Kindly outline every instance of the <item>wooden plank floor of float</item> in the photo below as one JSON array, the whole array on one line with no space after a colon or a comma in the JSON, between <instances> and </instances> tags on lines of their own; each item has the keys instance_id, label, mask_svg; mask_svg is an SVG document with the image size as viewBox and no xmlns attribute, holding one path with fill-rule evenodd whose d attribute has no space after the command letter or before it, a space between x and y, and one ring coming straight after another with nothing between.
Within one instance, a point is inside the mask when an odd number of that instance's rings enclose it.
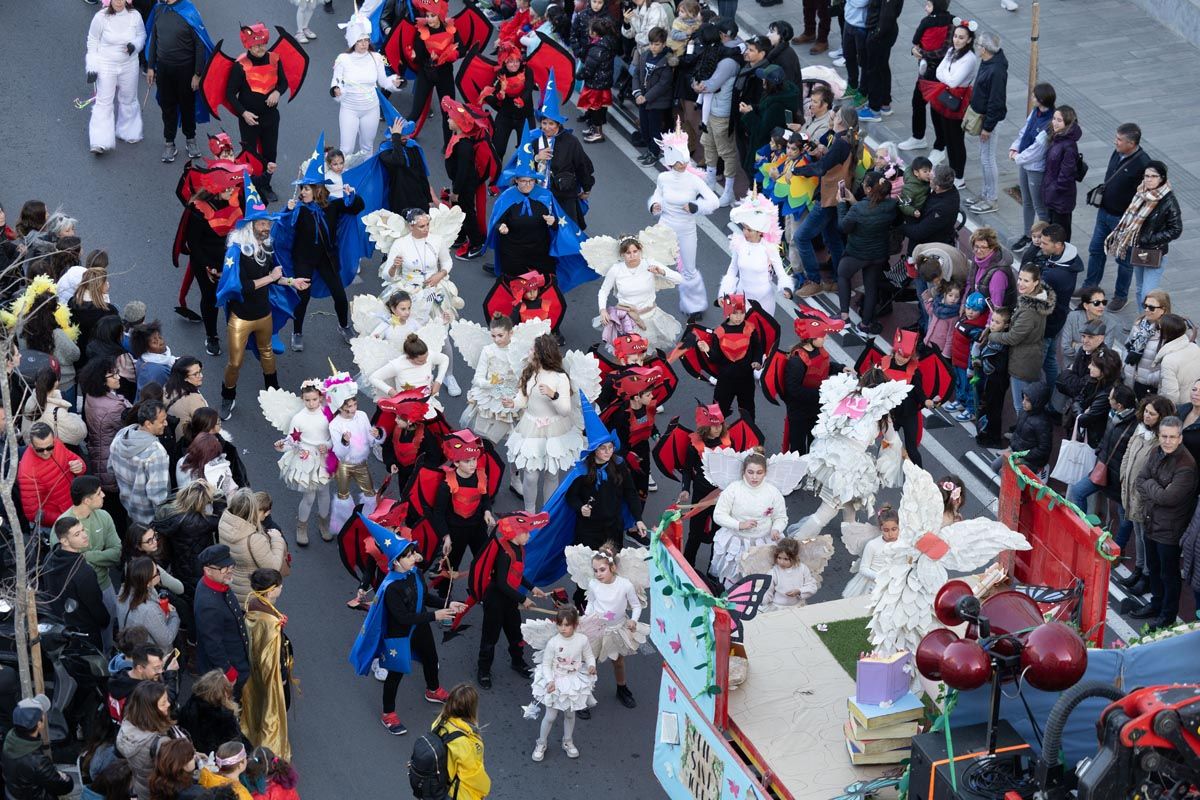
<instances>
[{"instance_id":1,"label":"wooden plank floor of float","mask_svg":"<svg viewBox=\"0 0 1200 800\"><path fill-rule=\"evenodd\" d=\"M745 645L749 666L747 682L729 694L730 735L778 796L795 800L824 800L837 796L852 782L881 776L889 766L854 767L848 758L842 726L847 718L847 698L855 694L855 682L836 661L813 628L816 624L868 616L868 597L857 597L764 613L745 623ZM895 797L894 792L886 789L881 797Z\"/></svg>"}]
</instances>

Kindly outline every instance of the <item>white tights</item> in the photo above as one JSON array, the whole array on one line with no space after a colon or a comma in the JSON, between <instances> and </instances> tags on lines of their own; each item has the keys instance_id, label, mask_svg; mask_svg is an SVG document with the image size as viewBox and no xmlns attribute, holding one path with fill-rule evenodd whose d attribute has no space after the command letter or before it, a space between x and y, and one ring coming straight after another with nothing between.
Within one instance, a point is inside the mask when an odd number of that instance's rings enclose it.
<instances>
[{"instance_id":1,"label":"white tights","mask_svg":"<svg viewBox=\"0 0 1200 800\"><path fill-rule=\"evenodd\" d=\"M538 488L540 480L543 488L542 505L550 498L558 487L560 478L559 473L555 472L526 469L522 471L522 494L526 511L535 512L539 511L541 507L538 503Z\"/></svg>"},{"instance_id":2,"label":"white tights","mask_svg":"<svg viewBox=\"0 0 1200 800\"><path fill-rule=\"evenodd\" d=\"M330 507L331 493L328 486L323 486L303 493L300 500L298 512L298 520L306 523L310 516L314 501L318 508L318 517L328 520L330 515Z\"/></svg>"},{"instance_id":3,"label":"white tights","mask_svg":"<svg viewBox=\"0 0 1200 800\"><path fill-rule=\"evenodd\" d=\"M823 500L821 506L814 512L785 531L787 536L801 540L807 539L819 535L826 525L833 520L840 509L845 522L851 522L855 521L855 513L852 507L848 505L839 507Z\"/></svg>"},{"instance_id":4,"label":"white tights","mask_svg":"<svg viewBox=\"0 0 1200 800\"><path fill-rule=\"evenodd\" d=\"M545 744L552 727L557 719L560 712L558 709L547 707L541 723L539 737L539 743ZM561 712L564 716L564 741L572 741L576 717L575 711L568 710Z\"/></svg>"},{"instance_id":5,"label":"white tights","mask_svg":"<svg viewBox=\"0 0 1200 800\"><path fill-rule=\"evenodd\" d=\"M308 28L317 4L317 0L297 0L296 23L296 32L302 32Z\"/></svg>"},{"instance_id":6,"label":"white tights","mask_svg":"<svg viewBox=\"0 0 1200 800\"><path fill-rule=\"evenodd\" d=\"M347 98L343 94L343 101L339 108L340 148L347 158L358 152L368 155L372 152L379 125L380 108L377 101L363 108L351 107Z\"/></svg>"}]
</instances>

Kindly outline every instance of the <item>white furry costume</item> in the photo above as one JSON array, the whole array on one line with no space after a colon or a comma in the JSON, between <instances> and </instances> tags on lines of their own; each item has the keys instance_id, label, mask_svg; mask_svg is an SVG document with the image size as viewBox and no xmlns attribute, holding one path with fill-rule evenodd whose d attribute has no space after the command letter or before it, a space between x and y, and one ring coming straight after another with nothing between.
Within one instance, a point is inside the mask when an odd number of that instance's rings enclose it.
<instances>
[{"instance_id":1,"label":"white furry costume","mask_svg":"<svg viewBox=\"0 0 1200 800\"><path fill-rule=\"evenodd\" d=\"M139 73L138 54L145 44L146 32L141 16L128 4L123 12L112 13L106 8L95 14L89 27L85 63L86 72L97 74L96 95L89 126L89 144L92 149L110 150L115 148L117 138L132 143L143 139L143 123L138 99ZM129 45L133 45L133 53L129 52Z\"/></svg>"},{"instance_id":2,"label":"white furry costume","mask_svg":"<svg viewBox=\"0 0 1200 800\"><path fill-rule=\"evenodd\" d=\"M382 54L369 50L365 53L351 52L338 54L334 64L331 87L340 89L342 93L336 99L339 105L340 148L347 158L356 153L366 156L372 152L380 121L380 106L376 88L392 91L397 88L395 78L386 74L386 62ZM356 13L345 26L345 38L349 47L353 48L358 40L371 37L372 29L369 19Z\"/></svg>"},{"instance_id":3,"label":"white furry costume","mask_svg":"<svg viewBox=\"0 0 1200 800\"><path fill-rule=\"evenodd\" d=\"M781 233L778 222L778 212L773 203L762 195L753 192L745 198L731 211L730 218L734 232L730 235L731 260L719 288L719 295L744 293L747 299L757 301L768 315L773 315L776 304L776 295L785 272L778 249ZM752 243L746 239L741 226L763 234L761 240Z\"/></svg>"},{"instance_id":4,"label":"white furry costume","mask_svg":"<svg viewBox=\"0 0 1200 800\"><path fill-rule=\"evenodd\" d=\"M671 166L677 162L689 163L686 131L678 130L664 136L659 142L663 152L660 160L668 170L657 175L655 191L648 201L648 209L657 204L661 205L660 219L676 233L679 245L679 263L682 280L679 286L681 312L686 315L700 312L707 308L709 301L705 284L696 264L697 236L696 217L710 214L719 207L719 198L709 187L701 175L690 170L676 171ZM698 208L694 213L688 210L688 204L695 204Z\"/></svg>"}]
</instances>

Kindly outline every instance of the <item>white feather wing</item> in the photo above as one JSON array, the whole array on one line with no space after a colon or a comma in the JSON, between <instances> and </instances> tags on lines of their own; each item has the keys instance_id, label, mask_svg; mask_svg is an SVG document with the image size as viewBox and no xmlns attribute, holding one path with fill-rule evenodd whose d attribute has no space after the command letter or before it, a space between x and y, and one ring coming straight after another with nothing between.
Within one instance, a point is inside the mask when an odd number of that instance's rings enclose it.
<instances>
[{"instance_id":1,"label":"white feather wing","mask_svg":"<svg viewBox=\"0 0 1200 800\"><path fill-rule=\"evenodd\" d=\"M521 626L522 640L534 650L532 659L535 664L540 664L545 647L557 632L557 627L553 620L544 618L522 622Z\"/></svg>"},{"instance_id":2,"label":"white feather wing","mask_svg":"<svg viewBox=\"0 0 1200 800\"><path fill-rule=\"evenodd\" d=\"M384 366L393 359L398 357L402 352L399 348L385 340L367 336L360 336L351 340L351 348L354 360L359 369L367 379L377 370Z\"/></svg>"},{"instance_id":3,"label":"white feather wing","mask_svg":"<svg viewBox=\"0 0 1200 800\"><path fill-rule=\"evenodd\" d=\"M773 544L766 544L753 547L746 551L740 561L741 575L768 574L774 565Z\"/></svg>"},{"instance_id":4,"label":"white feather wing","mask_svg":"<svg viewBox=\"0 0 1200 800\"><path fill-rule=\"evenodd\" d=\"M573 402L578 403L578 392L582 391L589 401L594 402L601 390L601 379L599 362L595 355L575 350L568 350L563 357L563 364L573 389Z\"/></svg>"},{"instance_id":5,"label":"white feather wing","mask_svg":"<svg viewBox=\"0 0 1200 800\"><path fill-rule=\"evenodd\" d=\"M955 523L942 529L938 535L950 546L949 551L940 561L950 571L970 571L982 568L1004 550L1028 550L1032 547L1023 535L1010 529L1002 523L984 518L976 518Z\"/></svg>"},{"instance_id":6,"label":"white feather wing","mask_svg":"<svg viewBox=\"0 0 1200 800\"><path fill-rule=\"evenodd\" d=\"M434 318L429 320L422 325L416 332L421 339L427 346L430 353L438 353L442 352L448 332L445 324L439 319Z\"/></svg>"},{"instance_id":7,"label":"white feather wing","mask_svg":"<svg viewBox=\"0 0 1200 800\"><path fill-rule=\"evenodd\" d=\"M476 323L462 319L458 319L450 324L450 336L458 352L462 357L464 361L472 370L476 369L483 349L491 342L491 337L487 329Z\"/></svg>"},{"instance_id":8,"label":"white feather wing","mask_svg":"<svg viewBox=\"0 0 1200 800\"><path fill-rule=\"evenodd\" d=\"M465 219L465 212L457 206L438 205L430 211L430 225L429 238L436 240L439 249L448 248L456 241Z\"/></svg>"},{"instance_id":9,"label":"white feather wing","mask_svg":"<svg viewBox=\"0 0 1200 800\"><path fill-rule=\"evenodd\" d=\"M402 216L385 209L380 209L363 216L362 220L365 229L370 239L381 252L388 253L395 242L409 233L409 227Z\"/></svg>"},{"instance_id":10,"label":"white feather wing","mask_svg":"<svg viewBox=\"0 0 1200 800\"><path fill-rule=\"evenodd\" d=\"M643 254L646 259L674 269L678 266L679 252L679 244L676 232L664 223L660 222L644 229L639 233L639 239L644 249ZM666 281L660 277L656 277L655 284L658 290L670 289L674 284Z\"/></svg>"},{"instance_id":11,"label":"white feather wing","mask_svg":"<svg viewBox=\"0 0 1200 800\"><path fill-rule=\"evenodd\" d=\"M941 528L944 504L941 493L931 475L910 461L905 461L903 465L905 480L903 493L898 510L901 530L900 539L905 543L911 545L924 534L930 532L938 532Z\"/></svg>"},{"instance_id":12,"label":"white feather wing","mask_svg":"<svg viewBox=\"0 0 1200 800\"><path fill-rule=\"evenodd\" d=\"M794 452L774 454L768 460L768 467L766 480L776 487L785 497L797 488L807 472L800 455Z\"/></svg>"},{"instance_id":13,"label":"white feather wing","mask_svg":"<svg viewBox=\"0 0 1200 800\"><path fill-rule=\"evenodd\" d=\"M860 556L867 542L881 535L880 529L869 523L851 522L841 522L841 535L843 544L851 555Z\"/></svg>"},{"instance_id":14,"label":"white feather wing","mask_svg":"<svg viewBox=\"0 0 1200 800\"><path fill-rule=\"evenodd\" d=\"M565 547L563 553L566 561L567 571L571 579L577 586L586 590L594 575L592 568L592 560L597 552L583 544Z\"/></svg>"},{"instance_id":15,"label":"white feather wing","mask_svg":"<svg viewBox=\"0 0 1200 800\"><path fill-rule=\"evenodd\" d=\"M740 452L733 449L723 448L706 449L702 457L702 464L706 479L713 485L723 490L741 478L743 460L750 451Z\"/></svg>"},{"instance_id":16,"label":"white feather wing","mask_svg":"<svg viewBox=\"0 0 1200 800\"><path fill-rule=\"evenodd\" d=\"M603 278L611 267L621 261L618 246L618 241L610 236L598 236L589 238L580 244L580 251L590 268Z\"/></svg>"},{"instance_id":17,"label":"white feather wing","mask_svg":"<svg viewBox=\"0 0 1200 800\"><path fill-rule=\"evenodd\" d=\"M352 324L359 335L370 335L379 324L386 323L390 320L390 315L385 305L377 296L363 293L355 296L351 302L350 313Z\"/></svg>"},{"instance_id":18,"label":"white feather wing","mask_svg":"<svg viewBox=\"0 0 1200 800\"><path fill-rule=\"evenodd\" d=\"M260 391L258 395L259 403L265 418L274 428L284 434L290 433L290 427L293 417L304 408L304 403L300 397L290 392L277 388L269 388Z\"/></svg>"},{"instance_id":19,"label":"white feather wing","mask_svg":"<svg viewBox=\"0 0 1200 800\"><path fill-rule=\"evenodd\" d=\"M521 373L529 354L533 352L534 340L551 332L551 323L547 320L536 319L520 323L514 327L511 341L509 345L503 352L507 357L512 371L518 375Z\"/></svg>"},{"instance_id":20,"label":"white feather wing","mask_svg":"<svg viewBox=\"0 0 1200 800\"><path fill-rule=\"evenodd\" d=\"M630 581L644 604L646 593L650 585L649 554L648 548L640 547L625 547L618 553L619 567L619 574Z\"/></svg>"},{"instance_id":21,"label":"white feather wing","mask_svg":"<svg viewBox=\"0 0 1200 800\"><path fill-rule=\"evenodd\" d=\"M826 533L800 541L800 547L799 560L809 569L819 586L822 582L822 575L835 551L831 535Z\"/></svg>"}]
</instances>

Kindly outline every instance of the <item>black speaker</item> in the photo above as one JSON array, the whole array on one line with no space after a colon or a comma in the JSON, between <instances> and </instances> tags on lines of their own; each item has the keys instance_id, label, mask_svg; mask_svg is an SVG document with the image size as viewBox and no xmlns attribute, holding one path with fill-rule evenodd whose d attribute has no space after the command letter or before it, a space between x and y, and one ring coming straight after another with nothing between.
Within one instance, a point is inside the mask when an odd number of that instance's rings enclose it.
<instances>
[{"instance_id":1,"label":"black speaker","mask_svg":"<svg viewBox=\"0 0 1200 800\"><path fill-rule=\"evenodd\" d=\"M1033 767L1035 757L1030 747L1005 719L997 722L996 754L989 756L987 750L987 724L951 728L953 755L953 779L951 775L951 757L948 751L945 731L925 733L913 737L908 796L909 800L1005 800L1008 792L1014 792L1022 798L1031 798L1034 792Z\"/></svg>"}]
</instances>

